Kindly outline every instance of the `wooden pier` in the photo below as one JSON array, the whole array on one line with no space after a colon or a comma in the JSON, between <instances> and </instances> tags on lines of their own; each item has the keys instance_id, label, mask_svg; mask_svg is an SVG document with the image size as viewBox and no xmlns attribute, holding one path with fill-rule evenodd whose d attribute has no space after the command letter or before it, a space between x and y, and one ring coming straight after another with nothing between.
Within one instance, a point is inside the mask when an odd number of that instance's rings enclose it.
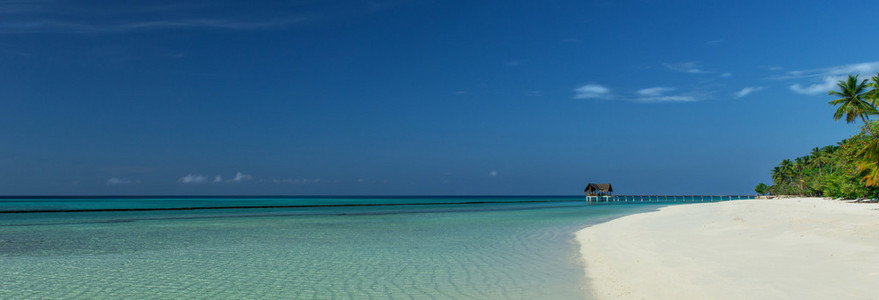
<instances>
[{"instance_id":1,"label":"wooden pier","mask_svg":"<svg viewBox=\"0 0 879 300\"><path fill-rule=\"evenodd\" d=\"M758 195L607 195L599 196L590 195L586 196L586 203L674 203L688 203L711 202L751 199L756 199Z\"/></svg>"}]
</instances>

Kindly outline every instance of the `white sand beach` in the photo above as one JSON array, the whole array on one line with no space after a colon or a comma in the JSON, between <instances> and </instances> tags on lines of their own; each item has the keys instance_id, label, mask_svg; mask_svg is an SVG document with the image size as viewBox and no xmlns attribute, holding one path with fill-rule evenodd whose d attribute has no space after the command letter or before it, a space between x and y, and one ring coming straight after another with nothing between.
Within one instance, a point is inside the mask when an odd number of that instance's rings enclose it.
<instances>
[{"instance_id":1,"label":"white sand beach","mask_svg":"<svg viewBox=\"0 0 879 300\"><path fill-rule=\"evenodd\" d=\"M750 200L670 206L658 211L628 216L586 228L576 233L588 279L587 293L600 299L879 299L879 205L850 203L814 198L796 198L775 200Z\"/></svg>"}]
</instances>

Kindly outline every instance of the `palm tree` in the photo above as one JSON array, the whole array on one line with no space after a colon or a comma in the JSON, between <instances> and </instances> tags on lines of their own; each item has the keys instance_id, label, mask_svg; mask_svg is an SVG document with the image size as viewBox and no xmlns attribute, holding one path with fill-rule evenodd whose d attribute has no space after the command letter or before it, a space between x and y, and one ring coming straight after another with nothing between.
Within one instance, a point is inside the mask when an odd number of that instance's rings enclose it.
<instances>
[{"instance_id":1,"label":"palm tree","mask_svg":"<svg viewBox=\"0 0 879 300\"><path fill-rule=\"evenodd\" d=\"M774 185L778 185L783 184L783 173L780 166L775 166L771 171L771 177L773 181Z\"/></svg>"},{"instance_id":2,"label":"palm tree","mask_svg":"<svg viewBox=\"0 0 879 300\"><path fill-rule=\"evenodd\" d=\"M796 170L794 164L788 159L784 159L779 165L781 170L781 174L783 182L785 182L789 184L791 184L795 175Z\"/></svg>"},{"instance_id":3,"label":"palm tree","mask_svg":"<svg viewBox=\"0 0 879 300\"><path fill-rule=\"evenodd\" d=\"M879 186L879 164L875 161L863 161L858 163L857 167L861 177L862 177L861 182L868 186Z\"/></svg>"},{"instance_id":4,"label":"palm tree","mask_svg":"<svg viewBox=\"0 0 879 300\"><path fill-rule=\"evenodd\" d=\"M865 97L870 100L870 103L874 105L874 108L878 99L879 101L879 74L876 74L878 75L872 77L872 82L871 82L866 85L872 88L874 88L873 89L865 93Z\"/></svg>"},{"instance_id":5,"label":"palm tree","mask_svg":"<svg viewBox=\"0 0 879 300\"><path fill-rule=\"evenodd\" d=\"M830 145L823 148L822 149L825 154L824 156L826 160L825 163L829 164L830 170L829 169L830 175L833 175L833 171L834 163L833 156L835 152L839 149L839 146L831 145Z\"/></svg>"},{"instance_id":6,"label":"palm tree","mask_svg":"<svg viewBox=\"0 0 879 300\"><path fill-rule=\"evenodd\" d=\"M879 140L873 139L868 142L863 148L858 151L857 156L860 160L857 166L859 172L862 177L862 181L868 186L879 186Z\"/></svg>"},{"instance_id":7,"label":"palm tree","mask_svg":"<svg viewBox=\"0 0 879 300\"><path fill-rule=\"evenodd\" d=\"M794 164L797 182L799 189L801 194L805 194L804 188L805 178L805 171L809 164L811 164L810 157L806 156L802 156L804 157L799 157L795 158L795 164Z\"/></svg>"},{"instance_id":8,"label":"palm tree","mask_svg":"<svg viewBox=\"0 0 879 300\"><path fill-rule=\"evenodd\" d=\"M856 118L860 118L864 123L866 128L872 135L872 131L869 128L867 121L869 115L878 113L873 103L868 102L864 99L868 98L867 92L867 80L858 82L858 75L849 75L847 80L838 82L839 91L829 91L828 95L836 96L841 98L830 101L829 104L834 105L840 105L833 116L834 120L839 120L844 114L847 123L852 123Z\"/></svg>"},{"instance_id":9,"label":"palm tree","mask_svg":"<svg viewBox=\"0 0 879 300\"><path fill-rule=\"evenodd\" d=\"M780 166L777 166L772 169L771 173L771 177L775 186L782 185L784 180L783 172Z\"/></svg>"},{"instance_id":10,"label":"palm tree","mask_svg":"<svg viewBox=\"0 0 879 300\"><path fill-rule=\"evenodd\" d=\"M816 147L814 148L813 148L810 154L812 158L812 160L818 168L820 177L822 174L822 170L821 168L825 161L826 162L823 149Z\"/></svg>"}]
</instances>

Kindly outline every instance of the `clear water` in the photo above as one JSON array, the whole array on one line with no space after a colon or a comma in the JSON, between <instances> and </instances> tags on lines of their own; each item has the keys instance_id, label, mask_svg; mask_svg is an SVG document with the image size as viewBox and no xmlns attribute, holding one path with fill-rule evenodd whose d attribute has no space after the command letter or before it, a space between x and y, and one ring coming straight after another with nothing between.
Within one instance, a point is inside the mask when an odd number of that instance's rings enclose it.
<instances>
[{"instance_id":1,"label":"clear water","mask_svg":"<svg viewBox=\"0 0 879 300\"><path fill-rule=\"evenodd\" d=\"M187 298L404 299L583 299L584 276L572 233L588 225L622 215L653 209L656 205L587 205L579 198L464 198L217 198L0 199L0 211L165 208L206 206L221 207L287 205L449 203L440 205L293 207L191 210L99 211L44 213L0 213L0 299L39 298Z\"/></svg>"}]
</instances>

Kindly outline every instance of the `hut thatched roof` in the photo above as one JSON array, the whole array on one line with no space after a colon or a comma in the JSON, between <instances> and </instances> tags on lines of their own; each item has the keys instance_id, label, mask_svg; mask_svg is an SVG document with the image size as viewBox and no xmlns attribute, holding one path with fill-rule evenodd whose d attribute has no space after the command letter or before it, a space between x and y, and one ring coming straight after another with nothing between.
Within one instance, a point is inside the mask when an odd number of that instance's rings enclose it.
<instances>
[{"instance_id":1,"label":"hut thatched roof","mask_svg":"<svg viewBox=\"0 0 879 300\"><path fill-rule=\"evenodd\" d=\"M584 192L599 192L604 193L613 192L611 184L608 183L602 184L589 183L585 189L584 188Z\"/></svg>"}]
</instances>

